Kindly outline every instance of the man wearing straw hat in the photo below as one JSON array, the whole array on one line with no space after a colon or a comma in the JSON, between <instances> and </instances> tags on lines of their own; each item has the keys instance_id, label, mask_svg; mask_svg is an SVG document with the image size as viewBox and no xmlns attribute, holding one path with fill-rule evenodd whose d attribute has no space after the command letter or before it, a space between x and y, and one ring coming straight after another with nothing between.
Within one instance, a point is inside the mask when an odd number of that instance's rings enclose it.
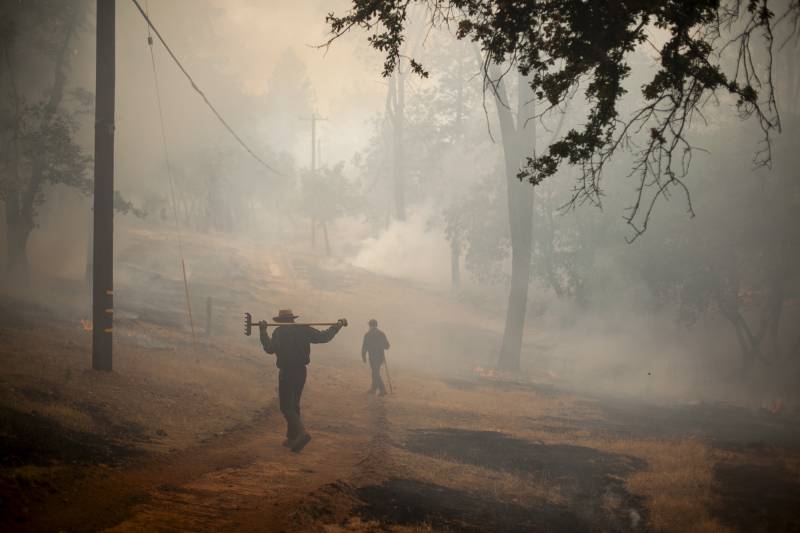
<instances>
[{"instance_id":1,"label":"man wearing straw hat","mask_svg":"<svg viewBox=\"0 0 800 533\"><path fill-rule=\"evenodd\" d=\"M265 352L277 356L276 364L279 369L279 405L287 423L286 439L282 444L295 452L300 452L311 439L303 425L300 414L300 401L307 374L306 365L310 364L310 344L326 343L333 339L341 328L341 324L336 324L323 331L304 325L290 326L279 326L273 331L271 340L265 322L259 323L260 339ZM281 309L273 320L277 323L292 324L298 316L289 309Z\"/></svg>"}]
</instances>

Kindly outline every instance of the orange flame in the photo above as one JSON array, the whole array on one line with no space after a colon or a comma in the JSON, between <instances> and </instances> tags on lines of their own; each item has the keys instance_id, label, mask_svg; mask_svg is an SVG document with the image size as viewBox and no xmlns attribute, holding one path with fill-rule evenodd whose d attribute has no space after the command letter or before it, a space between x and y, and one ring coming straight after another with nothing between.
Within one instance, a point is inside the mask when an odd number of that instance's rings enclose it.
<instances>
[{"instance_id":1,"label":"orange flame","mask_svg":"<svg viewBox=\"0 0 800 533\"><path fill-rule=\"evenodd\" d=\"M477 366L473 368L473 373L482 377L491 379L495 379L499 377L499 373L497 370L489 368L485 368L481 366Z\"/></svg>"},{"instance_id":2,"label":"orange flame","mask_svg":"<svg viewBox=\"0 0 800 533\"><path fill-rule=\"evenodd\" d=\"M780 399L774 399L770 404L766 406L766 410L773 414L777 414L782 411L784 407L784 402Z\"/></svg>"}]
</instances>

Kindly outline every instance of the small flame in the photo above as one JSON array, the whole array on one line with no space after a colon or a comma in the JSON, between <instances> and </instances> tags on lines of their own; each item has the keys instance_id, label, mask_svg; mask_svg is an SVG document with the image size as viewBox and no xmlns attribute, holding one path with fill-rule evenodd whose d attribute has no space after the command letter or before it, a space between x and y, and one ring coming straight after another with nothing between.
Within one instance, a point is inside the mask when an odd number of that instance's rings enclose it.
<instances>
[{"instance_id":1,"label":"small flame","mask_svg":"<svg viewBox=\"0 0 800 533\"><path fill-rule=\"evenodd\" d=\"M473 368L473 373L479 376L486 378L492 379L496 379L500 377L499 373L497 370L490 368L485 368L481 366L477 366Z\"/></svg>"},{"instance_id":2,"label":"small flame","mask_svg":"<svg viewBox=\"0 0 800 533\"><path fill-rule=\"evenodd\" d=\"M85 319L81 318L80 321L82 327L84 331L88 332L92 332L93 328L92 321L90 320Z\"/></svg>"},{"instance_id":3,"label":"small flame","mask_svg":"<svg viewBox=\"0 0 800 533\"><path fill-rule=\"evenodd\" d=\"M775 399L766 406L766 410L773 414L777 414L783 410L784 406L782 399Z\"/></svg>"}]
</instances>

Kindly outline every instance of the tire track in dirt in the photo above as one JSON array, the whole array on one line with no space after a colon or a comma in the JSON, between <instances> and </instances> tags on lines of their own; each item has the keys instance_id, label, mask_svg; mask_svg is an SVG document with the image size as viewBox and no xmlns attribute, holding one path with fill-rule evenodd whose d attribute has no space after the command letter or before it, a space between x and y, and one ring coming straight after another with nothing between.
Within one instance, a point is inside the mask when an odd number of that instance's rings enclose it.
<instances>
[{"instance_id":1,"label":"tire track in dirt","mask_svg":"<svg viewBox=\"0 0 800 533\"><path fill-rule=\"evenodd\" d=\"M375 483L386 478L389 473L394 470L390 460L389 450L390 446L390 428L387 416L386 402L381 398L372 397L369 401L367 407L368 425L370 434L370 440L363 457L357 464L357 471L353 481L358 484Z\"/></svg>"}]
</instances>

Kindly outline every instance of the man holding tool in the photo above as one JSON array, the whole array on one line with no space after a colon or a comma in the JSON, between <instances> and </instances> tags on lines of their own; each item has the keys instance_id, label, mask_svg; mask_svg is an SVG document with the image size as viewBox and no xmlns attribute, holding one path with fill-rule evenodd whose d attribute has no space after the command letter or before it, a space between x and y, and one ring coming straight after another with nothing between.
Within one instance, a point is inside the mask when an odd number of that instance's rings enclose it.
<instances>
[{"instance_id":1,"label":"man holding tool","mask_svg":"<svg viewBox=\"0 0 800 533\"><path fill-rule=\"evenodd\" d=\"M380 374L381 366L385 364L385 350L389 349L390 345L386 336L378 327L378 322L374 319L370 319L368 323L369 329L364 336L362 347L362 359L365 364L368 353L372 374L372 384L368 393L378 392L380 396L386 395L386 390ZM389 377L387 365L387 378Z\"/></svg>"},{"instance_id":2,"label":"man holding tool","mask_svg":"<svg viewBox=\"0 0 800 533\"><path fill-rule=\"evenodd\" d=\"M315 324L299 324L294 322L297 317L290 309L282 309L274 319L275 324L270 324L265 321L258 322L261 343L266 353L277 355L276 365L279 369L279 405L287 423L286 439L282 444L296 453L301 451L311 439L303 425L300 414L300 401L307 374L306 365L310 364L310 344L328 343L342 327L347 325L346 319L341 319L335 323ZM245 334L249 336L252 326L252 316L245 312ZM311 325L330 325L325 331L319 331ZM267 326L277 326L270 337L267 331Z\"/></svg>"}]
</instances>

